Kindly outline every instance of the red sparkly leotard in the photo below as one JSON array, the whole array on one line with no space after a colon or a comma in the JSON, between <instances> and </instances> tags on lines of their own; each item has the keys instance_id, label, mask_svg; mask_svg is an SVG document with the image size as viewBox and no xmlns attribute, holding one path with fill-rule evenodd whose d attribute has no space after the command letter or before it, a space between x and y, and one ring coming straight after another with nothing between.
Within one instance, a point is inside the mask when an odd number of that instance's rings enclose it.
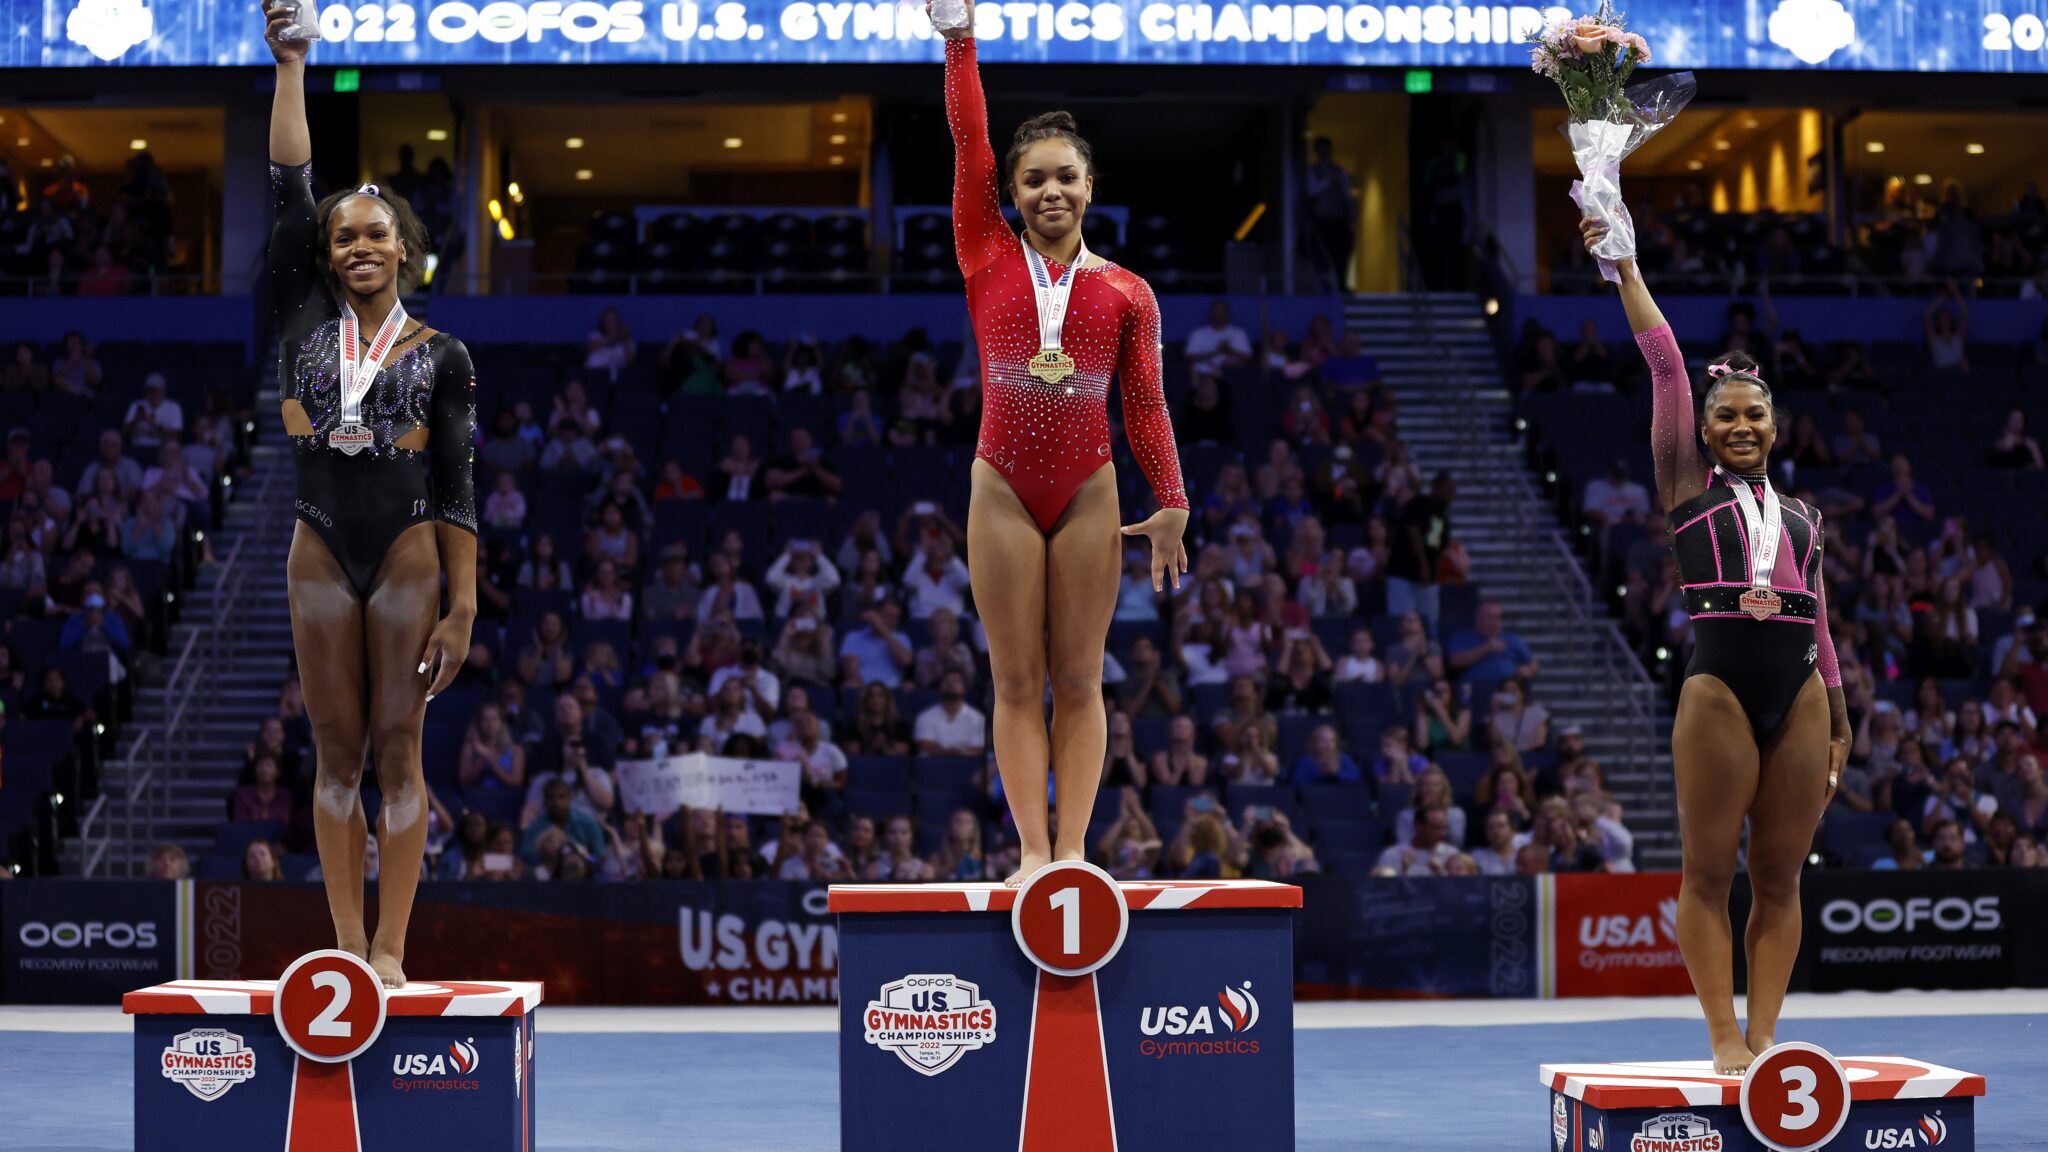
<instances>
[{"instance_id":1,"label":"red sparkly leotard","mask_svg":"<svg viewBox=\"0 0 2048 1152\"><path fill-rule=\"evenodd\" d=\"M1142 278L1114 264L1083 266L1074 279L1060 347L1075 359L1075 373L1056 385L1030 376L1026 363L1041 349L1036 299L1018 235L1010 230L999 209L996 159L987 133L987 112L978 76L975 41L966 37L946 42L947 110L955 145L954 236L974 330L983 360L983 412L976 454L1002 474L1043 531L1050 531L1077 491L1111 456L1107 403L1112 375L1120 378L1126 436L1162 507L1188 507L1162 386L1159 310L1153 292ZM1056 282L1066 268L1048 260L1048 273Z\"/></svg>"}]
</instances>

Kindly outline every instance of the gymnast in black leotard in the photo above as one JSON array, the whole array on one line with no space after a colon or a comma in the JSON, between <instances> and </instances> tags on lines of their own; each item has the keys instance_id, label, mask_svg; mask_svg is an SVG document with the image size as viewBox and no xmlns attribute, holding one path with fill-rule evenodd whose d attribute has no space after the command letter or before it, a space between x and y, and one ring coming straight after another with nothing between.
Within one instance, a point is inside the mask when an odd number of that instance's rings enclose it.
<instances>
[{"instance_id":1,"label":"gymnast in black leotard","mask_svg":"<svg viewBox=\"0 0 2048 1152\"><path fill-rule=\"evenodd\" d=\"M305 40L282 40L297 7L270 4L265 38L278 64L269 146L277 215L270 248L284 428L292 443L298 483L297 517L286 570L293 636L317 756L312 818L338 948L365 958L387 986L403 986L404 947L428 831L421 739L426 704L451 683L466 659L475 612L476 514L471 470L477 406L470 357L460 342L410 319L399 299L426 257L425 231L403 200L368 186L313 201L310 185L311 140L304 107ZM378 929L370 939L364 923L364 856L370 826L360 792L365 761L372 754L382 803L376 823L380 856Z\"/></svg>"},{"instance_id":2,"label":"gymnast in black leotard","mask_svg":"<svg viewBox=\"0 0 2048 1152\"><path fill-rule=\"evenodd\" d=\"M1748 356L1734 352L1713 358L1697 425L1692 391L1677 342L1631 258L1614 262L1623 303L1653 378L1652 448L1659 498L1667 515L1695 644L1678 703L1672 741L1683 864L1677 924L1680 949L1705 1014L1717 1071L1738 1074L1771 1045L1801 935L1799 879L1820 815L1831 799L1846 759L1851 735L1828 619L1821 570L1826 534L1818 511L1771 488L1766 469L1779 424L1768 385ZM1746 823L1752 911L1743 939L1748 962L1747 1028L1735 1018L1729 897ZM1589 249L1605 235L1597 219L1581 221Z\"/></svg>"}]
</instances>

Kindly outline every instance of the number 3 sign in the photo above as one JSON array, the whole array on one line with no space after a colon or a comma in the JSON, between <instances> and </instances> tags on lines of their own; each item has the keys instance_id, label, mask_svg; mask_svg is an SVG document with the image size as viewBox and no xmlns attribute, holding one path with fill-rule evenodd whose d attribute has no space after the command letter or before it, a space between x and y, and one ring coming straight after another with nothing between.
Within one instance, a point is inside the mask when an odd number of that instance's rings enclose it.
<instances>
[{"instance_id":1,"label":"number 3 sign","mask_svg":"<svg viewBox=\"0 0 2048 1152\"><path fill-rule=\"evenodd\" d=\"M1776 1152L1806 1152L1828 1145L1845 1125L1851 1106L1851 1090L1845 1069L1829 1052L1812 1044L1787 1041L1774 1046L1755 1059L1744 1078L1740 1091L1740 1112L1747 1127L1758 1140Z\"/></svg>"},{"instance_id":2,"label":"number 3 sign","mask_svg":"<svg viewBox=\"0 0 2048 1152\"><path fill-rule=\"evenodd\" d=\"M1041 970L1059 976L1079 976L1094 972L1115 956L1123 944L1129 925L1129 908L1117 883L1102 869L1082 861L1059 861L1042 868L1025 882L1012 907L1012 931L1023 953Z\"/></svg>"},{"instance_id":3,"label":"number 3 sign","mask_svg":"<svg viewBox=\"0 0 2048 1152\"><path fill-rule=\"evenodd\" d=\"M320 950L303 955L289 965L278 982L273 1001L273 1018L280 1033L293 1050L312 1061L334 1064L347 1062L366 1051L379 1036L386 1020L386 990L376 972L360 957L338 950Z\"/></svg>"}]
</instances>

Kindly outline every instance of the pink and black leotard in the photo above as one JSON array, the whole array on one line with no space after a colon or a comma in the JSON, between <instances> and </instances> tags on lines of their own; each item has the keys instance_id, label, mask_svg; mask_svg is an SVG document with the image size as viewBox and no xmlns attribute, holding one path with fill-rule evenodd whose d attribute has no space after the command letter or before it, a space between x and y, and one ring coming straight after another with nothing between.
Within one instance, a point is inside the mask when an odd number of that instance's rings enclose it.
<instances>
[{"instance_id":1,"label":"pink and black leotard","mask_svg":"<svg viewBox=\"0 0 2048 1152\"><path fill-rule=\"evenodd\" d=\"M976 452L1005 478L1043 532L1051 530L1082 485L1111 457L1107 404L1112 375L1120 379L1126 436L1162 507L1188 508L1162 384L1159 311L1153 291L1140 276L1113 264L1082 267L1075 276L1060 347L1075 360L1075 372L1056 385L1031 376L1026 367L1041 343L1036 300L1019 236L1008 228L999 208L996 158L988 137L986 108L978 76L975 41L968 37L946 43L946 103L956 151L952 226L974 331L983 359L983 410ZM1047 272L1056 283L1066 268L1047 260Z\"/></svg>"},{"instance_id":2,"label":"pink and black leotard","mask_svg":"<svg viewBox=\"0 0 2048 1152\"><path fill-rule=\"evenodd\" d=\"M1703 461L1697 451L1692 393L1676 340L1667 324L1636 335L1653 378L1653 449L1660 490L1682 492L1699 486L1701 492L1667 511L1675 558L1696 644L1685 676L1714 675L1729 687L1744 710L1757 743L1763 744L1781 728L1803 686L1817 667L1826 687L1839 687L1841 679L1829 630L1821 570L1825 535L1819 510L1794 498L1781 495L1782 531L1769 582L1782 604L1776 615L1758 621L1742 609L1739 599L1751 588L1752 568L1749 537L1732 484L1745 484L1760 499L1767 476L1736 476Z\"/></svg>"}]
</instances>

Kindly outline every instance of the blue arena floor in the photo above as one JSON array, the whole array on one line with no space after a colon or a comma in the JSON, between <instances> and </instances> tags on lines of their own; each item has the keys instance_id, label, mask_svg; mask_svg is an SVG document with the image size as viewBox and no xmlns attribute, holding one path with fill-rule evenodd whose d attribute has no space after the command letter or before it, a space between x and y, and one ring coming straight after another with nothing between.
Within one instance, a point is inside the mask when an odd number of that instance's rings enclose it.
<instances>
[{"instance_id":1,"label":"blue arena floor","mask_svg":"<svg viewBox=\"0 0 2048 1152\"><path fill-rule=\"evenodd\" d=\"M1633 1019L1593 1023L1307 1029L1297 1033L1297 1148L1316 1152L1547 1149L1549 1135L1545 1094L1536 1081L1538 1063L1703 1057L1701 1026L1683 1019ZM837 1147L835 1038L825 1033L546 1033L539 1038L539 1146L553 1152L823 1152ZM1987 1151L2048 1148L2048 1014L1992 1016L1837 1019L1790 1021L1780 1038L1809 1040L1843 1054L1903 1053L1986 1075L1991 1093L1980 1105L1977 1148ZM130 1038L116 1033L0 1031L0 1151L125 1150L131 1146Z\"/></svg>"}]
</instances>

